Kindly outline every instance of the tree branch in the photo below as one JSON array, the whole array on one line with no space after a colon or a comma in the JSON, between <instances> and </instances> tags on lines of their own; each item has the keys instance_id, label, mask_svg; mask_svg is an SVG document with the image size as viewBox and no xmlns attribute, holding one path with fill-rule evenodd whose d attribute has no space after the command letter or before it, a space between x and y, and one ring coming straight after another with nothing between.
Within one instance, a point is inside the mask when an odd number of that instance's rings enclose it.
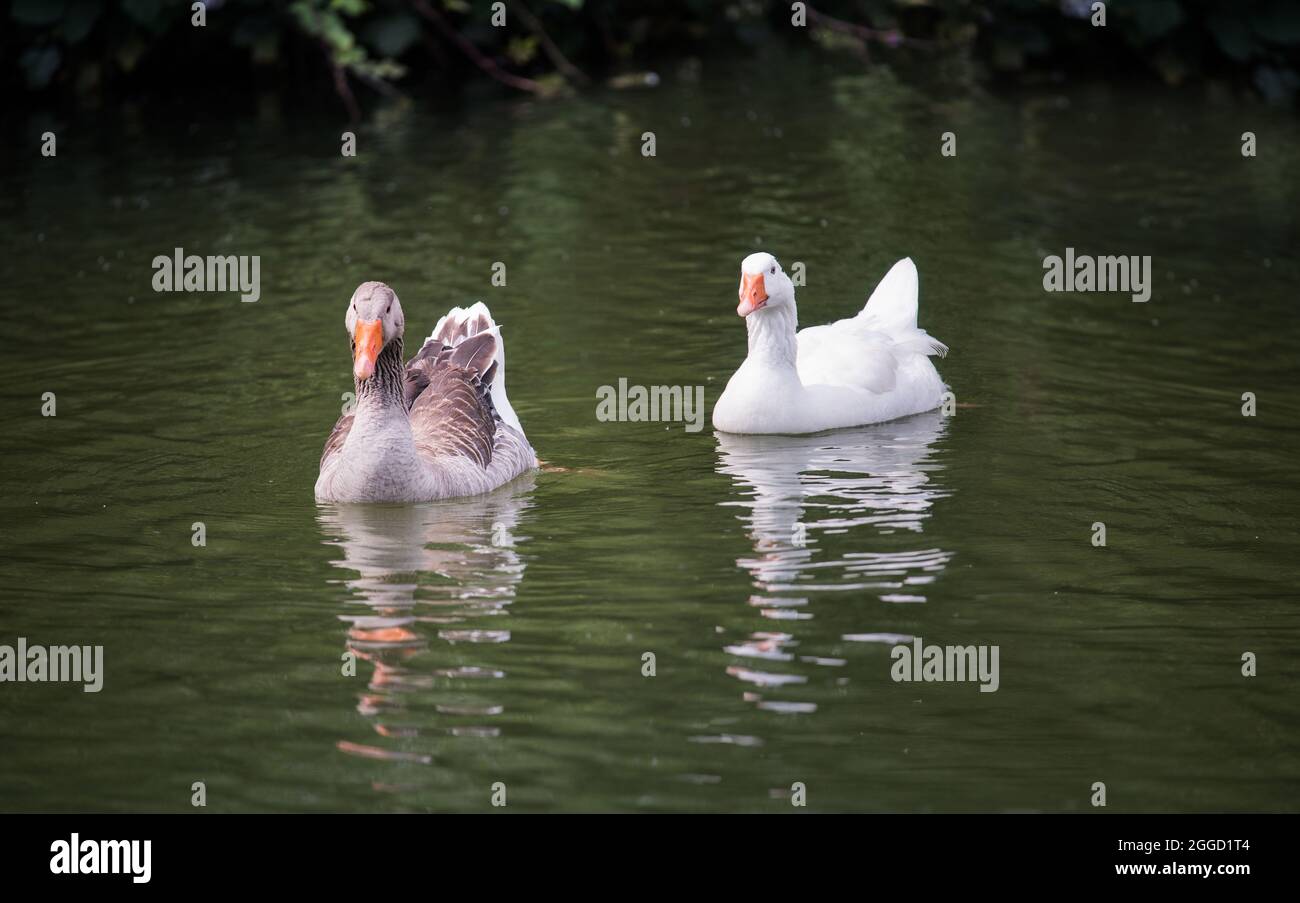
<instances>
[{"instance_id":1,"label":"tree branch","mask_svg":"<svg viewBox=\"0 0 1300 903\"><path fill-rule=\"evenodd\" d=\"M333 60L329 47L322 42L322 46L332 72L335 90L348 112L351 122L355 123L361 120L361 112L347 79L347 73L343 66Z\"/></svg>"},{"instance_id":2,"label":"tree branch","mask_svg":"<svg viewBox=\"0 0 1300 903\"><path fill-rule=\"evenodd\" d=\"M539 40L544 51L555 67L570 81L582 85L588 85L592 82L582 71L567 59L545 30L541 22L524 4L521 0L510 0L510 5L529 29Z\"/></svg>"},{"instance_id":3,"label":"tree branch","mask_svg":"<svg viewBox=\"0 0 1300 903\"><path fill-rule=\"evenodd\" d=\"M806 10L810 22L820 24L829 29L850 35L864 41L873 41L892 47L904 45L911 46L931 46L933 42L927 40L907 37L898 29L880 30L839 19L820 12L807 5Z\"/></svg>"},{"instance_id":4,"label":"tree branch","mask_svg":"<svg viewBox=\"0 0 1300 903\"><path fill-rule=\"evenodd\" d=\"M483 54L468 40L453 28L427 0L412 0L412 6L419 14L432 23L445 37L453 42L475 65L492 78L508 86L533 93L541 93L542 89L537 82L502 70L493 60Z\"/></svg>"}]
</instances>

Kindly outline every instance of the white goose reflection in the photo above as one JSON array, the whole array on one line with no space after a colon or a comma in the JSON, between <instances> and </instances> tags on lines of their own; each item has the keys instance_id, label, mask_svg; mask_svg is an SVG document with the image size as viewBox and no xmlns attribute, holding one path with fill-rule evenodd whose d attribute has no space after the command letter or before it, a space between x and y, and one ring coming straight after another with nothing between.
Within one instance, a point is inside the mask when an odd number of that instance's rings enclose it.
<instances>
[{"instance_id":1,"label":"white goose reflection","mask_svg":"<svg viewBox=\"0 0 1300 903\"><path fill-rule=\"evenodd\" d=\"M925 585L933 583L952 555L923 541L924 525L936 502L948 494L936 480L941 467L934 459L933 446L946 429L946 420L938 411L892 422L810 436L743 436L718 433L719 471L729 475L745 497L722 504L738 507L755 552L736 561L751 574L755 590L749 601L764 617L783 623L814 617L809 600L822 593L870 593L886 603L925 602ZM804 675L766 671L775 663L798 661L833 667L844 664L844 660L793 654L793 635L780 631L760 631L740 643L729 644L725 651L754 664L728 668L728 673L756 688L745 696L767 710L802 713L816 708L812 703L770 701L758 692L806 682ZM898 634L870 632L844 635L845 640L896 642ZM897 541L879 542L882 535L914 532L918 539L902 550Z\"/></svg>"},{"instance_id":2,"label":"white goose reflection","mask_svg":"<svg viewBox=\"0 0 1300 903\"><path fill-rule=\"evenodd\" d=\"M369 720L375 733L391 741L384 746L340 740L339 749L362 757L403 761L430 761L408 740L437 730L426 723L444 720L436 716L468 716L484 723L466 726L464 717L448 719L458 723L441 731L453 735L493 736L498 732L489 722L502 708L485 695L493 678L505 677L502 671L465 662L467 656L450 652L453 645L509 642L510 630L483 624L506 613L523 578L525 563L517 548L526 538L517 534L520 517L531 505L531 475L486 496L417 505L322 505L317 517L328 542L342 550L342 557L331 563L348 574L340 580L358 610L339 615L350 624L346 649L356 656L356 680L364 680L368 663L371 672L364 692L358 694L357 712Z\"/></svg>"}]
</instances>

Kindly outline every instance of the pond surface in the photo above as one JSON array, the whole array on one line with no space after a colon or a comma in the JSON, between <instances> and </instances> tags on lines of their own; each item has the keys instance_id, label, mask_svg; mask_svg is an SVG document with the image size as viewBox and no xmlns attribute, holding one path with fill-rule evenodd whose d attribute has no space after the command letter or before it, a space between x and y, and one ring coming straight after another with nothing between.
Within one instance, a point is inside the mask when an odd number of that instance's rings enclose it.
<instances>
[{"instance_id":1,"label":"pond surface","mask_svg":"<svg viewBox=\"0 0 1300 903\"><path fill-rule=\"evenodd\" d=\"M1298 693L1296 304L1300 126L1283 112L1155 89L1063 86L1018 96L956 95L889 74L764 61L666 70L662 87L543 102L483 99L467 112L389 106L358 130L358 157L341 158L338 120L264 102L244 114L30 119L22 134L59 133L57 159L9 152L0 204L4 316L0 643L103 644L106 676L98 695L67 684L0 685L0 809L189 811L193 781L205 782L209 811L483 811L501 781L511 810L789 811L792 784L803 783L811 810L1089 810L1093 782L1105 782L1110 810L1293 810L1300 801ZM547 468L487 497L419 506L319 507L311 497L321 448L352 382L342 316L353 288L371 278L393 285L418 336L451 306L486 300L507 336L510 397ZM739 260L759 247L807 268L799 313L805 326L852 314L895 259L911 255L921 272L920 324L952 347L938 368L957 396L957 412L808 437L729 437L672 424L598 421L596 392L603 385L702 385L710 408L746 350L735 298ZM1042 260L1065 251L1152 256L1156 282L1148 304L1121 294L1045 294ZM179 245L189 253L261 255L262 300L228 294L154 294L151 260ZM891 681L891 644L906 639L1000 647L1000 687ZM1240 157L1240 132L1257 132L1259 156ZM958 156L940 157L943 131L956 132ZM1242 417L1242 393L1256 393L1258 416ZM655 131L657 156L642 157L642 132ZM44 392L56 393L57 417L40 416ZM1258 677L1242 676L1242 653L1257 656ZM507 285L490 284L495 261L507 264Z\"/></svg>"}]
</instances>

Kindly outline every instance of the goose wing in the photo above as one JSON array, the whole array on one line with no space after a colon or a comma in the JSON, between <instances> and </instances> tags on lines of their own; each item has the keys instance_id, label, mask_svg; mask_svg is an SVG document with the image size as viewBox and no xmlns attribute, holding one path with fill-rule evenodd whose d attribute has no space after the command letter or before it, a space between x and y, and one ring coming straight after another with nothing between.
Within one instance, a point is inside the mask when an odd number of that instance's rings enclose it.
<instances>
[{"instance_id":1,"label":"goose wing","mask_svg":"<svg viewBox=\"0 0 1300 903\"><path fill-rule=\"evenodd\" d=\"M341 450L347 438L353 423L354 415L352 411L348 411L340 416L326 440L320 461L320 470L324 471L328 462Z\"/></svg>"},{"instance_id":2,"label":"goose wing","mask_svg":"<svg viewBox=\"0 0 1300 903\"><path fill-rule=\"evenodd\" d=\"M886 393L895 388L900 367L914 355L945 355L947 346L917 327L918 301L918 273L911 259L905 258L896 263L881 281L862 310L854 317L802 330L798 335L798 369L801 381L806 385L835 385L866 389L874 393Z\"/></svg>"},{"instance_id":3,"label":"goose wing","mask_svg":"<svg viewBox=\"0 0 1300 903\"><path fill-rule=\"evenodd\" d=\"M431 461L449 456L465 457L486 470L492 460L500 421L492 405L491 388L496 365L496 335L486 332L458 340L454 346L445 344L436 337L431 337L406 367L405 390L413 438L420 453Z\"/></svg>"}]
</instances>

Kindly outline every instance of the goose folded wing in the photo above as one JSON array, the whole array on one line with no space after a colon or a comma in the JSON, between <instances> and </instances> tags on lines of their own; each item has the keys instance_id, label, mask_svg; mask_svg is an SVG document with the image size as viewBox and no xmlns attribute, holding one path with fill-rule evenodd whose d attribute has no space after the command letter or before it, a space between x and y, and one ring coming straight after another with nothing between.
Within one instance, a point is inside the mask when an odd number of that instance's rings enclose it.
<instances>
[{"instance_id":1,"label":"goose folded wing","mask_svg":"<svg viewBox=\"0 0 1300 903\"><path fill-rule=\"evenodd\" d=\"M354 414L350 411L340 416L327 439L323 449L320 461L320 469L324 469L328 461L336 455L342 448L348 436L354 420Z\"/></svg>"},{"instance_id":2,"label":"goose folded wing","mask_svg":"<svg viewBox=\"0 0 1300 903\"><path fill-rule=\"evenodd\" d=\"M490 397L490 389L495 370L496 337L489 332L464 339L452 348L432 337L407 366L405 385L412 434L419 452L430 459L457 456L467 458L486 470L491 461L499 421Z\"/></svg>"}]
</instances>

